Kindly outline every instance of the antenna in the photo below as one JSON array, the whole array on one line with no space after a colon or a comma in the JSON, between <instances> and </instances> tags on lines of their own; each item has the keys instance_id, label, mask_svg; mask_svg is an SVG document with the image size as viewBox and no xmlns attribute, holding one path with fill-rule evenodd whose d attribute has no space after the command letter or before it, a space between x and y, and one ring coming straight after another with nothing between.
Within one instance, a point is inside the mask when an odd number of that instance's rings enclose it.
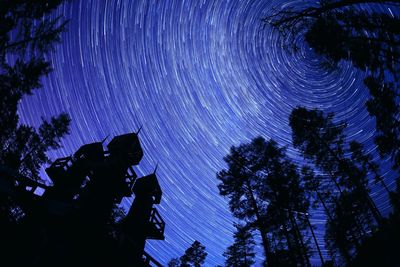
<instances>
[{"instance_id":1,"label":"antenna","mask_svg":"<svg viewBox=\"0 0 400 267\"><path fill-rule=\"evenodd\" d=\"M109 133L101 142L103 145L106 140L110 135Z\"/></svg>"},{"instance_id":2,"label":"antenna","mask_svg":"<svg viewBox=\"0 0 400 267\"><path fill-rule=\"evenodd\" d=\"M137 136L140 132L143 126L144 125L141 125L136 133Z\"/></svg>"},{"instance_id":3,"label":"antenna","mask_svg":"<svg viewBox=\"0 0 400 267\"><path fill-rule=\"evenodd\" d=\"M156 174L156 172L158 168L158 163L157 163L153 172L153 174Z\"/></svg>"}]
</instances>

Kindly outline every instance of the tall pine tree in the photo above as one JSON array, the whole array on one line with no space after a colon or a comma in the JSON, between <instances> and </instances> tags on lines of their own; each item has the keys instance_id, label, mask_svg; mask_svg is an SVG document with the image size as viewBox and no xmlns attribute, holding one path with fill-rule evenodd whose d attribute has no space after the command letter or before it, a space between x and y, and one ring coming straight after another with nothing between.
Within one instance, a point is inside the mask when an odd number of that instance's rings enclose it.
<instances>
[{"instance_id":1,"label":"tall pine tree","mask_svg":"<svg viewBox=\"0 0 400 267\"><path fill-rule=\"evenodd\" d=\"M200 242L196 240L192 244L185 252L183 256L180 257L180 259L181 267L187 267L191 266L198 267L202 266L206 258L207 254L205 250L205 246L203 246Z\"/></svg>"},{"instance_id":2,"label":"tall pine tree","mask_svg":"<svg viewBox=\"0 0 400 267\"><path fill-rule=\"evenodd\" d=\"M293 218L293 211L308 211L309 202L302 185L299 173L296 167L287 156L284 148L279 147L275 141L271 140L267 141L261 137L253 139L250 143L231 148L230 152L224 159L228 165L228 169L220 171L216 176L221 182L219 186L220 194L229 198L229 207L234 216L246 222L246 226L254 229L260 232L267 263L273 259L275 251L272 250L269 239L269 235L275 235L282 245L281 249L287 250L293 262L301 262L308 265L308 250L303 239L302 231L306 226L305 221Z\"/></svg>"},{"instance_id":3,"label":"tall pine tree","mask_svg":"<svg viewBox=\"0 0 400 267\"><path fill-rule=\"evenodd\" d=\"M330 205L325 205L329 219L327 223L327 234L326 238L331 248L336 248L348 262L353 252L358 248L361 241L372 231L376 229L373 219L378 223L382 223L382 216L369 195L368 181L372 169L378 175L378 167L363 150L360 144L353 142L346 144L343 131L346 125L342 123L334 123L332 114L324 115L322 111L316 110L310 110L300 107L293 110L290 116L290 125L292 129L294 147L298 148L305 158L309 160L323 173L331 179L331 192L329 196Z\"/></svg>"},{"instance_id":4,"label":"tall pine tree","mask_svg":"<svg viewBox=\"0 0 400 267\"><path fill-rule=\"evenodd\" d=\"M0 6L0 130L0 172L1 185L8 193L4 194L0 191L0 228L3 248L6 248L3 255L11 255L20 248L12 246L18 231L14 232L16 224L25 216L16 201L9 192L16 191L17 183L13 178L22 176L29 180L40 180L39 171L41 165L48 162L47 152L51 149L60 148L60 139L69 132L70 118L66 113L43 121L36 130L33 126L21 124L18 112L18 106L23 97L31 94L42 86L41 79L51 71L50 63L44 57L60 39L60 34L65 28L66 22L59 18L51 18L50 13L61 4L62 0L42 0L34 1L22 0L18 1L10 0L2 0Z\"/></svg>"},{"instance_id":5,"label":"tall pine tree","mask_svg":"<svg viewBox=\"0 0 400 267\"><path fill-rule=\"evenodd\" d=\"M254 258L255 256L254 248L255 244L252 233L248 227L239 224L235 224L236 230L234 234L234 243L230 246L226 250L223 255L225 258L225 267L235 267L237 266L248 267L252 266L255 262Z\"/></svg>"}]
</instances>

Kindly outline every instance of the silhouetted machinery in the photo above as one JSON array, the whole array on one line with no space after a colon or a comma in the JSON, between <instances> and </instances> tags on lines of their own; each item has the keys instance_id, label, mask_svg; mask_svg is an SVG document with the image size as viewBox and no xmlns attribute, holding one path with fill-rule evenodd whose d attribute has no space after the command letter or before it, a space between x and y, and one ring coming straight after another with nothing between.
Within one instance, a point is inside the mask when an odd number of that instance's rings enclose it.
<instances>
[{"instance_id":1,"label":"silhouetted machinery","mask_svg":"<svg viewBox=\"0 0 400 267\"><path fill-rule=\"evenodd\" d=\"M54 258L48 262L43 262L43 266L52 265L51 261L68 257L83 259L82 265L94 266L92 259L98 257L101 251L88 252L87 246L99 245L102 241L99 237L107 227L110 215L124 197L135 197L127 215L118 223L118 231L113 235L117 241L113 248L103 247L105 253L115 250L118 259L109 259L116 266L162 266L158 262L144 251L146 239L164 240L165 223L154 206L160 203L162 196L162 191L155 173L139 178L132 167L139 164L143 156L143 152L137 133L130 133L114 137L107 146L107 152L103 147L104 141L83 145L73 155L55 160L45 171L53 182L53 186L45 186L37 183L29 186L29 191L31 196L38 200L34 193L39 186L43 192L39 201L32 201L27 207L27 213L40 214L38 220L48 233L47 242L54 244L49 249ZM29 198L25 198L25 202L29 202Z\"/></svg>"}]
</instances>

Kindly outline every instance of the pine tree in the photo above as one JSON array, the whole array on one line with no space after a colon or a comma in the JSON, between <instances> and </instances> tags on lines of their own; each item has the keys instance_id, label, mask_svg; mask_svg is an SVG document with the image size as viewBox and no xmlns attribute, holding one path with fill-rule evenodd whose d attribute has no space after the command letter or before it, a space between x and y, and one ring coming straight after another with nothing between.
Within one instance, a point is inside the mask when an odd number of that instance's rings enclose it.
<instances>
[{"instance_id":1,"label":"pine tree","mask_svg":"<svg viewBox=\"0 0 400 267\"><path fill-rule=\"evenodd\" d=\"M235 224L236 230L234 234L234 243L230 246L226 250L223 255L225 258L225 266L230 267L237 267L235 266L247 267L252 266L255 262L254 258L255 256L254 248L255 244L252 233L248 227L239 224Z\"/></svg>"},{"instance_id":2,"label":"pine tree","mask_svg":"<svg viewBox=\"0 0 400 267\"><path fill-rule=\"evenodd\" d=\"M220 194L229 198L229 206L231 211L236 218L248 220L252 226L260 232L263 244L265 256L267 257L270 251L269 244L267 237L266 220L266 211L267 201L261 197L260 192L266 177L259 177L254 174L263 169L263 158L259 156L268 146L272 150L276 150L276 145L271 141L268 145L263 138L260 137L255 139L249 144L242 145L238 147L231 147L230 152L224 159L228 166L228 170L223 170L218 173L217 177L221 182L218 186ZM274 152L279 153L279 151Z\"/></svg>"},{"instance_id":3,"label":"pine tree","mask_svg":"<svg viewBox=\"0 0 400 267\"><path fill-rule=\"evenodd\" d=\"M311 160L315 165L328 175L330 175L333 182L340 193L344 187L351 190L356 189L363 193L363 199L367 202L370 207L371 212L378 223L382 218L369 196L367 187L368 181L366 174L357 166L355 158L352 159L345 156L346 151L345 142L345 136L343 131L346 126L344 123L334 123L332 113L325 116L322 111L316 110L308 110L299 106L291 112L290 119L290 125L292 129L293 146L299 149L305 158Z\"/></svg>"},{"instance_id":4,"label":"pine tree","mask_svg":"<svg viewBox=\"0 0 400 267\"><path fill-rule=\"evenodd\" d=\"M17 113L18 106L23 97L31 94L42 86L40 79L51 71L50 63L44 57L60 39L60 34L65 28L66 22L59 18L53 19L49 13L61 4L61 0L16 1L12 0L2 0L0 6L0 118L0 169L2 185L6 182L11 186L7 190L16 191L17 183L13 178L22 176L29 180L40 180L39 173L40 167L49 160L46 153L51 149L56 149L60 147L60 139L69 133L70 117L64 114L43 121L37 129L31 126L22 124ZM17 223L24 219L24 214L15 199L9 195L0 193L0 227L3 247L8 248L3 255L12 255L18 248L11 245L15 243L16 236L19 232L15 230Z\"/></svg>"},{"instance_id":5,"label":"pine tree","mask_svg":"<svg viewBox=\"0 0 400 267\"><path fill-rule=\"evenodd\" d=\"M0 96L0 126L2 130L0 134L0 164L20 174L32 179L39 180L38 171L41 165L49 160L45 153L50 149L59 148L60 138L67 134L70 120L68 115L62 114L57 117L53 117L48 121L44 120L37 130L30 126L21 124L17 112L18 104L24 96L32 94L33 90L41 88L40 79L51 71L50 63L44 59L44 55L53 48L54 44L60 40L60 34L65 28L66 22L58 18L54 19L49 16L50 12L59 5L62 1L43 0L39 1L11 1L7 0L2 2L0 9L0 24L2 28L0 32L0 83L1 87ZM14 59L9 61L8 56Z\"/></svg>"},{"instance_id":6,"label":"pine tree","mask_svg":"<svg viewBox=\"0 0 400 267\"><path fill-rule=\"evenodd\" d=\"M308 265L308 251L301 232L307 227L305 221L293 218L293 211L308 211L309 202L304 191L297 168L286 155L285 148L280 148L274 140L267 141L261 137L257 137L250 143L231 148L230 152L224 159L228 165L228 169L220 171L216 176L221 182L219 186L220 194L229 198L229 207L235 217L246 221L246 225L260 232L267 262L273 258L273 254L268 237L269 233L275 235L283 245L283 249L288 250L293 262L302 262Z\"/></svg>"},{"instance_id":7,"label":"pine tree","mask_svg":"<svg viewBox=\"0 0 400 267\"><path fill-rule=\"evenodd\" d=\"M181 267L187 267L191 266L198 267L202 266L206 258L207 254L205 250L205 246L203 246L200 242L196 240L192 244L185 252L183 256L180 257Z\"/></svg>"},{"instance_id":8,"label":"pine tree","mask_svg":"<svg viewBox=\"0 0 400 267\"><path fill-rule=\"evenodd\" d=\"M369 91L371 98L365 103L369 114L375 118L376 124L376 130L375 141L379 152L382 157L389 156L391 157L393 164L394 169L400 169L400 121L399 117L400 113L399 98L400 92L398 83L392 81L390 82L386 81L382 78L376 78L369 76L364 82Z\"/></svg>"},{"instance_id":9,"label":"pine tree","mask_svg":"<svg viewBox=\"0 0 400 267\"><path fill-rule=\"evenodd\" d=\"M379 3L388 7L399 6L399 1L342 0L328 0L314 4L310 3L309 6L296 7L288 5L287 7L278 11L275 10L263 20L279 30L284 35L291 35L289 41L293 46L295 40L300 32L305 34L305 41L318 53L334 64L338 63L341 60L350 60L357 67L361 69L367 68L373 72L385 69L393 73L398 71L398 67L400 52L400 45L399 41L400 33L400 20L394 16L386 13L357 8L356 5L371 3Z\"/></svg>"},{"instance_id":10,"label":"pine tree","mask_svg":"<svg viewBox=\"0 0 400 267\"><path fill-rule=\"evenodd\" d=\"M367 177L370 173L373 177L374 181L376 184L380 183L387 193L390 194L390 191L385 182L383 178L379 172L379 164L374 161L371 154L366 152L362 144L355 141L351 141L349 145L349 150L351 153L351 158L353 161L361 171L363 176Z\"/></svg>"},{"instance_id":11,"label":"pine tree","mask_svg":"<svg viewBox=\"0 0 400 267\"><path fill-rule=\"evenodd\" d=\"M379 223L383 222L379 211L372 200L369 195L368 180L368 171L373 170L377 171L378 166L373 163L370 157L364 153L361 146L357 142L352 142L348 150L345 145L345 136L343 132L345 124L333 123L333 114L324 115L320 110L308 110L304 108L296 108L290 116L290 123L293 133L293 143L294 147L298 148L305 158L311 161L317 168L331 179L332 183L337 192L330 195L330 202L333 204L328 206L327 214L329 218L327 222L327 239L331 241L331 246L337 246L342 255L349 261L352 252L358 247L361 240L366 237L367 231L376 229L371 216ZM351 153L351 157L346 156L347 151ZM335 230L340 231L335 234Z\"/></svg>"},{"instance_id":12,"label":"pine tree","mask_svg":"<svg viewBox=\"0 0 400 267\"><path fill-rule=\"evenodd\" d=\"M298 37L299 33L304 34L304 39L307 43L317 54L321 55L322 65L334 68L342 59L350 62L356 67L366 72L367 76L364 82L372 98L366 104L369 114L375 118L377 134L375 141L382 156L391 156L395 168L400 168L400 124L398 119L400 111L399 103L400 37L400 19L389 12L375 11L369 9L357 8L361 5L377 3L387 8L398 8L400 1L339 0L338 0L320 1L320 2L299 8L288 6L282 10L275 11L264 20L280 31L286 38L288 45L296 49L295 41Z\"/></svg>"}]
</instances>

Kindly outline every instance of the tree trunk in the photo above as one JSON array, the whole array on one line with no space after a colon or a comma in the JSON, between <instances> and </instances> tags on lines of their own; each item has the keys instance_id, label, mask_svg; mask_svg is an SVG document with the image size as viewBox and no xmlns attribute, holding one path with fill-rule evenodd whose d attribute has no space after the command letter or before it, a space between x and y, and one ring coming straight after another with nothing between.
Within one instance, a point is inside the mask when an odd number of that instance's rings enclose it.
<instances>
[{"instance_id":1,"label":"tree trunk","mask_svg":"<svg viewBox=\"0 0 400 267\"><path fill-rule=\"evenodd\" d=\"M333 221L333 218L328 209L322 197L318 191L319 190L315 190L318 198L323 206L326 214L327 214L328 218L329 218L329 220Z\"/></svg>"},{"instance_id":2,"label":"tree trunk","mask_svg":"<svg viewBox=\"0 0 400 267\"><path fill-rule=\"evenodd\" d=\"M344 174L345 172L349 179L351 177L349 168L346 162L343 161L329 146L326 142L323 141L321 137L315 134L313 134L314 138L317 138L325 147L329 152L335 159L336 159L339 169L341 164L342 165L344 169ZM382 216L372 200L369 195L365 188L361 185L359 186L361 186L363 190L368 204L370 209L373 214L375 219L380 226L383 220Z\"/></svg>"},{"instance_id":3,"label":"tree trunk","mask_svg":"<svg viewBox=\"0 0 400 267\"><path fill-rule=\"evenodd\" d=\"M328 217L331 222L335 221L334 220L327 207L322 197L318 191L319 190L315 190L317 194L318 199L319 199L323 206ZM351 239L352 239L354 243L357 248L359 247L357 240L357 238L353 232L351 232ZM350 253L346 252L346 255L344 255L346 259L351 259Z\"/></svg>"},{"instance_id":4,"label":"tree trunk","mask_svg":"<svg viewBox=\"0 0 400 267\"><path fill-rule=\"evenodd\" d=\"M296 219L293 215L293 211L292 213L289 209L288 214L289 212L289 217L291 221L294 228L295 232L296 239L300 241L301 249L301 257L303 258L305 265L309 267L311 266L308 255L307 254L307 250L303 241L303 239L297 223L296 220Z\"/></svg>"},{"instance_id":5,"label":"tree trunk","mask_svg":"<svg viewBox=\"0 0 400 267\"><path fill-rule=\"evenodd\" d=\"M324 265L324 261L323 256L321 251L316 237L312 226L310 221L308 217L308 214L305 214L305 217L310 230L316 246L317 248L317 249L321 262L322 267Z\"/></svg>"},{"instance_id":6,"label":"tree trunk","mask_svg":"<svg viewBox=\"0 0 400 267\"><path fill-rule=\"evenodd\" d=\"M248 197L250 198L251 206L255 213L257 222L256 224L259 231L260 232L263 244L265 256L267 260L267 264L269 261L269 257L270 249L266 231L265 230L263 226L261 215L260 215L258 206L253 194L253 191L249 182L250 181L246 181L247 193Z\"/></svg>"},{"instance_id":7,"label":"tree trunk","mask_svg":"<svg viewBox=\"0 0 400 267\"><path fill-rule=\"evenodd\" d=\"M293 262L296 263L296 258L294 254L294 250L291 242L289 234L289 230L287 228L285 221L282 216L280 216L282 220L282 224L284 232L285 238L286 236L287 244L288 248L290 257L291 257Z\"/></svg>"}]
</instances>

